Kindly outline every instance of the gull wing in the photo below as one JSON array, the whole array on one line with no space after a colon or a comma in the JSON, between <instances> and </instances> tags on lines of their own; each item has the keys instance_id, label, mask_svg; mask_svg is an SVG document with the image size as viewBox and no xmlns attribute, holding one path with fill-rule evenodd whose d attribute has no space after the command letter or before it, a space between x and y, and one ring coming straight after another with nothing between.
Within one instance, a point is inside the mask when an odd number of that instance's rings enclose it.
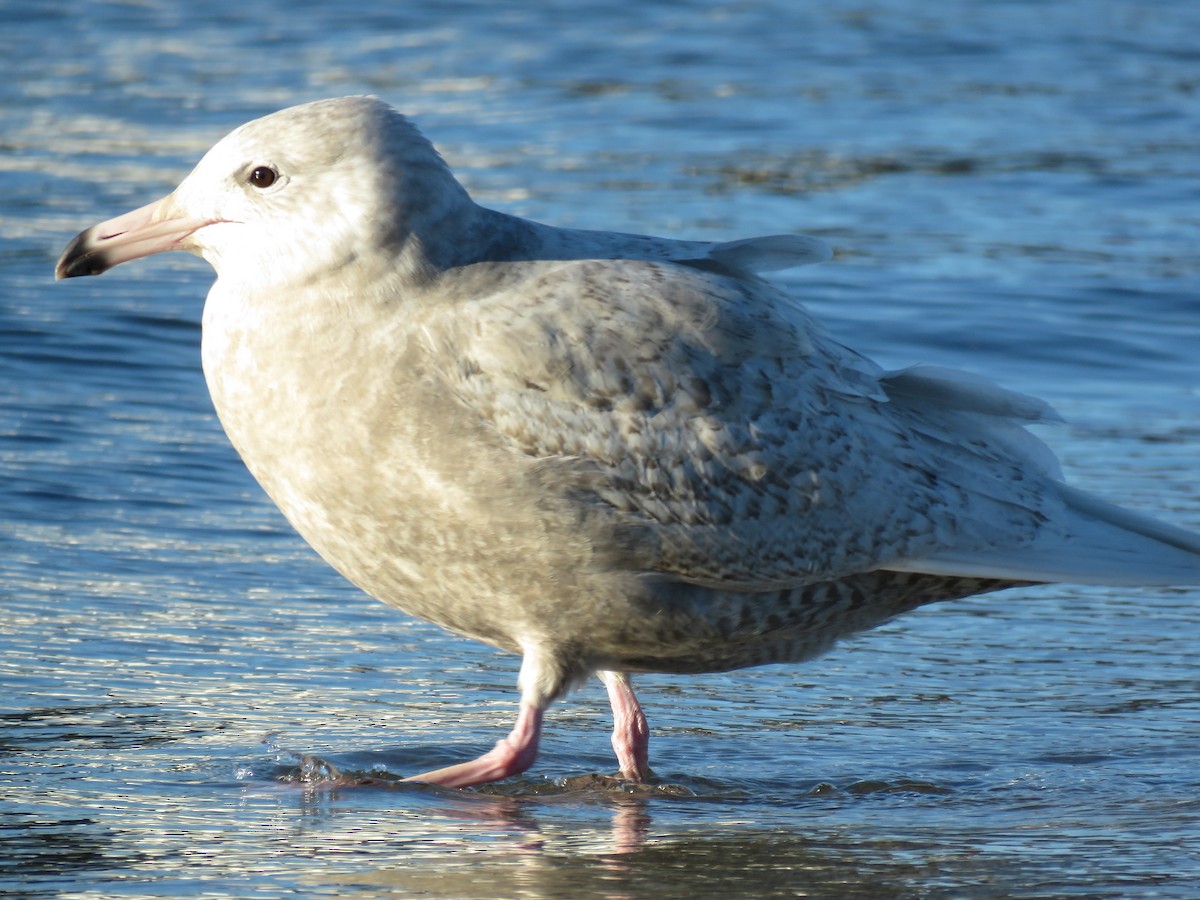
<instances>
[{"instance_id":1,"label":"gull wing","mask_svg":"<svg viewBox=\"0 0 1200 900\"><path fill-rule=\"evenodd\" d=\"M531 263L501 291L457 307L439 323L439 340L450 342L457 361L453 389L513 450L538 464L541 484L599 510L615 542L630 545L640 568L659 577L746 592L781 589L878 569L1016 580L1145 583L1200 579L1200 548L1195 537L1093 500L1062 484L1054 455L1023 426L1055 418L1047 405L964 373L923 367L890 374L827 336L797 302L743 268L771 261L770 250L735 243L708 253L718 267L647 260L589 260Z\"/></svg>"}]
</instances>

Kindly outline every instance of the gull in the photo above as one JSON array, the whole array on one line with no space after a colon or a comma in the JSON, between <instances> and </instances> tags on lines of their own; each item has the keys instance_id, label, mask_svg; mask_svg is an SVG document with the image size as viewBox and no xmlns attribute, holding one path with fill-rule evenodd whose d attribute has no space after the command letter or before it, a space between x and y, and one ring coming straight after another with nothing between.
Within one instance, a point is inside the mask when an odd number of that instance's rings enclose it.
<instances>
[{"instance_id":1,"label":"gull","mask_svg":"<svg viewBox=\"0 0 1200 900\"><path fill-rule=\"evenodd\" d=\"M178 249L203 256L218 272L203 312L202 363L214 406L234 448L288 520L328 563L371 596L447 629L521 656L518 715L512 732L479 758L413 776L410 780L463 788L517 775L535 763L545 709L594 673L606 684L614 716L613 746L624 779L650 779L648 725L629 678L633 673L703 673L811 659L841 639L924 604L1033 583L1200 584L1200 535L1107 503L1064 484L1054 455L1025 426L1057 418L1048 405L976 376L929 365L889 372L832 338L799 302L761 275L829 258L824 242L792 233L715 243L547 226L478 206L412 122L376 98L344 97L293 107L248 123L219 141L167 197L82 232L64 249L56 277L95 275L135 258Z\"/></svg>"}]
</instances>

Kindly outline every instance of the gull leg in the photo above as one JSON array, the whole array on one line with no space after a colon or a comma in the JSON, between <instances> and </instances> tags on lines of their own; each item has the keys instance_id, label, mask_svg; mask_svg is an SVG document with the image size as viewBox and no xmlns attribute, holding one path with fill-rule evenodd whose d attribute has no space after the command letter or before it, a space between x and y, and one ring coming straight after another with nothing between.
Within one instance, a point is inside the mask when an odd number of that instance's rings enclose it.
<instances>
[{"instance_id":1,"label":"gull leg","mask_svg":"<svg viewBox=\"0 0 1200 900\"><path fill-rule=\"evenodd\" d=\"M468 787L500 780L525 772L536 760L544 712L553 700L564 692L571 679L549 654L536 645L531 644L526 646L518 682L521 690L521 700L516 724L508 736L497 743L493 749L474 760L442 768L404 779L456 788Z\"/></svg>"},{"instance_id":2,"label":"gull leg","mask_svg":"<svg viewBox=\"0 0 1200 900\"><path fill-rule=\"evenodd\" d=\"M460 788L492 782L516 775L528 769L536 759L544 708L528 703L522 700L515 728L507 737L498 742L492 750L472 761L449 766L404 779L408 781L426 782L454 788Z\"/></svg>"},{"instance_id":3,"label":"gull leg","mask_svg":"<svg viewBox=\"0 0 1200 900\"><path fill-rule=\"evenodd\" d=\"M622 777L641 783L651 774L648 763L649 729L645 715L633 691L629 677L623 672L600 671L599 676L606 686L613 713L614 725L612 744L618 760Z\"/></svg>"}]
</instances>

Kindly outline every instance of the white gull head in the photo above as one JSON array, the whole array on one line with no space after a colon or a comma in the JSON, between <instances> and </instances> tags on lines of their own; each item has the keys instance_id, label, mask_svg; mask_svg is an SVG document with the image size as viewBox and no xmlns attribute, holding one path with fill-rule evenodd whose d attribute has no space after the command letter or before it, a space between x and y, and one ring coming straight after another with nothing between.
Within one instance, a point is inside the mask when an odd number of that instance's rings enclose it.
<instances>
[{"instance_id":1,"label":"white gull head","mask_svg":"<svg viewBox=\"0 0 1200 900\"><path fill-rule=\"evenodd\" d=\"M420 277L423 265L455 251L436 236L453 234L455 221L476 208L431 144L408 120L380 101L369 97L348 97L289 108L243 125L218 142L171 194L144 207L89 229L67 250L57 270L58 277L100 273L117 264L165 250L185 250L204 257L220 274L236 277L242 290L312 282L365 260L387 261Z\"/></svg>"}]
</instances>

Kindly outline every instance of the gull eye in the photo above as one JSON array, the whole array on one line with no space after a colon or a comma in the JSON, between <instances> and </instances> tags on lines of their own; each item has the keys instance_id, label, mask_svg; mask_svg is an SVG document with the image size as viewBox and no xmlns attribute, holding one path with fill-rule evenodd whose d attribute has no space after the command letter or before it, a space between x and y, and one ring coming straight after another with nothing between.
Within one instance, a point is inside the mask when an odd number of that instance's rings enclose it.
<instances>
[{"instance_id":1,"label":"gull eye","mask_svg":"<svg viewBox=\"0 0 1200 900\"><path fill-rule=\"evenodd\" d=\"M278 178L278 174L277 170L269 166L256 166L250 173L248 177L248 183L257 188L262 189L268 188L276 182Z\"/></svg>"}]
</instances>

